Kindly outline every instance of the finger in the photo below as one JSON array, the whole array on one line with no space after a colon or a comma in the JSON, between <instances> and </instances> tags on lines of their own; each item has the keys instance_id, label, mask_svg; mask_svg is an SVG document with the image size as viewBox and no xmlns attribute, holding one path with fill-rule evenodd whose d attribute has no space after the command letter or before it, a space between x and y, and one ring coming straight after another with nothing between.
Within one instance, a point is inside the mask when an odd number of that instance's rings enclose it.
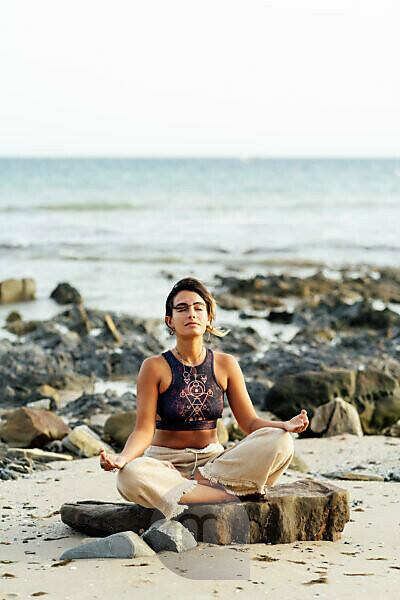
<instances>
[{"instance_id":1,"label":"finger","mask_svg":"<svg viewBox=\"0 0 400 600\"><path fill-rule=\"evenodd\" d=\"M105 463L109 468L113 468L113 462L108 458L106 458L104 462L105 462Z\"/></svg>"},{"instance_id":2,"label":"finger","mask_svg":"<svg viewBox=\"0 0 400 600\"><path fill-rule=\"evenodd\" d=\"M115 468L115 467L114 463L110 462L108 462L107 465L107 470L114 470Z\"/></svg>"}]
</instances>

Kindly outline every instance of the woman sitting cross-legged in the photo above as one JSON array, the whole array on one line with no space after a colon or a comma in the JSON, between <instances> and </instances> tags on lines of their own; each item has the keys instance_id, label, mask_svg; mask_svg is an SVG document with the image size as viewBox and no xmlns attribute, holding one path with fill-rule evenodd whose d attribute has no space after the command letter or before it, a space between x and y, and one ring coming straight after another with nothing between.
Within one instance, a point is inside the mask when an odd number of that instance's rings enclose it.
<instances>
[{"instance_id":1,"label":"woman sitting cross-legged","mask_svg":"<svg viewBox=\"0 0 400 600\"><path fill-rule=\"evenodd\" d=\"M264 495L290 464L293 456L293 439L289 432L302 432L308 427L308 419L305 409L288 421L268 421L258 417L248 394L241 369L236 359L230 354L214 351L204 346L203 336L206 332L221 337L228 333L213 327L217 303L200 280L188 277L176 282L167 298L165 322L171 334L176 336L176 344L172 349L143 360L137 380L137 414L135 427L120 454L100 452L100 466L107 471L118 469L117 488L123 498L145 507L159 509L167 519L177 516L193 503L238 502L241 496L257 494ZM247 435L234 446L227 449L218 441L216 426L224 407L224 392L239 426Z\"/></svg>"}]
</instances>

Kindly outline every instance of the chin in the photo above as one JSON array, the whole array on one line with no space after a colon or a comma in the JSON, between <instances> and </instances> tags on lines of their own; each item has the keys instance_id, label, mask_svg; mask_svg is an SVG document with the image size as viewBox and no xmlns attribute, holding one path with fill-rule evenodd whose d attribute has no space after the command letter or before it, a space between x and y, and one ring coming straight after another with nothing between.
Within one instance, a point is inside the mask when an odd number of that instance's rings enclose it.
<instances>
[{"instance_id":1,"label":"chin","mask_svg":"<svg viewBox=\"0 0 400 600\"><path fill-rule=\"evenodd\" d=\"M191 338L198 337L202 337L204 334L205 333L196 328L193 328L189 327L188 329L187 327L183 333L184 338L185 337Z\"/></svg>"}]
</instances>

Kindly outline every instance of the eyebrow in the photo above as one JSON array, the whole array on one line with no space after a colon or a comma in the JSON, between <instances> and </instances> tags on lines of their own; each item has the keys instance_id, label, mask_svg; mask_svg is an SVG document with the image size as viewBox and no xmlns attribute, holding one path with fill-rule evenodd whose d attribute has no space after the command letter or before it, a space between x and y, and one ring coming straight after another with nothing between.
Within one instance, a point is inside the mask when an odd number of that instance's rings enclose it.
<instances>
[{"instance_id":1,"label":"eyebrow","mask_svg":"<svg viewBox=\"0 0 400 600\"><path fill-rule=\"evenodd\" d=\"M184 307L186 307L190 306L186 303L181 302L179 303L172 308ZM200 301L196 301L198 302L194 302L193 305L198 305L205 306L205 303L204 303Z\"/></svg>"}]
</instances>

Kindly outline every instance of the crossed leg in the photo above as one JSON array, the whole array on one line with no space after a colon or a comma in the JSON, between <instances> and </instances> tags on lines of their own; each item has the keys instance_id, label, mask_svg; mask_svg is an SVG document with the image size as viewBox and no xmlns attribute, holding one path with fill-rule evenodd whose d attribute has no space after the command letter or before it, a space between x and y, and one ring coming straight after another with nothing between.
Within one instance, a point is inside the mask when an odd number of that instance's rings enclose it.
<instances>
[{"instance_id":1,"label":"crossed leg","mask_svg":"<svg viewBox=\"0 0 400 600\"><path fill-rule=\"evenodd\" d=\"M202 476L196 468L193 477L199 484L192 490L183 494L178 504L210 503L227 502L240 502L240 499L236 495L229 493L223 485L218 483L214 483L202 477Z\"/></svg>"}]
</instances>

